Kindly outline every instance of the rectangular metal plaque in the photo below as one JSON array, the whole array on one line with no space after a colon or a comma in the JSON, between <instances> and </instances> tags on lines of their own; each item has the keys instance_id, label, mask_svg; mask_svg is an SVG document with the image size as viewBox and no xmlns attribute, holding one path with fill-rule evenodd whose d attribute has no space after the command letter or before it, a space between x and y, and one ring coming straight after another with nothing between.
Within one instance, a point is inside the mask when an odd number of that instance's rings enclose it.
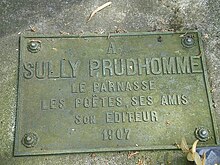
<instances>
[{"instance_id":1,"label":"rectangular metal plaque","mask_svg":"<svg viewBox=\"0 0 220 165\"><path fill-rule=\"evenodd\" d=\"M157 149L175 149L174 142L180 142L183 136L191 145L196 139L200 139L202 146L215 145L218 140L213 114L210 104L210 100L205 61L201 44L200 36L196 31L186 33L134 33L103 35L69 36L22 36L20 40L20 47L18 93L16 129L14 154L17 156L22 155L31 155L88 152Z\"/></svg>"}]
</instances>

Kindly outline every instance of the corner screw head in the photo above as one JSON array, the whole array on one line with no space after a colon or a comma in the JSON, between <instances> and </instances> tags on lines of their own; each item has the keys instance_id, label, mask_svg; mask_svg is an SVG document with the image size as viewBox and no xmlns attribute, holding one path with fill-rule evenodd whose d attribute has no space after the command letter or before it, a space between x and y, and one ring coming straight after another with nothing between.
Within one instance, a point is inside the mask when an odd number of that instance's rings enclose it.
<instances>
[{"instance_id":1,"label":"corner screw head","mask_svg":"<svg viewBox=\"0 0 220 165\"><path fill-rule=\"evenodd\" d=\"M41 42L37 40L32 40L28 43L27 47L28 51L32 52L33 53L38 53L36 52L40 51L41 47Z\"/></svg>"},{"instance_id":2,"label":"corner screw head","mask_svg":"<svg viewBox=\"0 0 220 165\"><path fill-rule=\"evenodd\" d=\"M200 141L204 142L208 140L209 138L209 131L207 129L203 127L198 127L200 128L196 128L195 133L195 137Z\"/></svg>"},{"instance_id":3,"label":"corner screw head","mask_svg":"<svg viewBox=\"0 0 220 165\"><path fill-rule=\"evenodd\" d=\"M26 133L22 139L22 143L25 147L29 148L33 147L37 144L38 138L36 134L34 133Z\"/></svg>"},{"instance_id":4,"label":"corner screw head","mask_svg":"<svg viewBox=\"0 0 220 165\"><path fill-rule=\"evenodd\" d=\"M188 35L186 36L183 38L182 38L181 42L184 47L189 48L193 47L195 42L192 36Z\"/></svg>"}]
</instances>

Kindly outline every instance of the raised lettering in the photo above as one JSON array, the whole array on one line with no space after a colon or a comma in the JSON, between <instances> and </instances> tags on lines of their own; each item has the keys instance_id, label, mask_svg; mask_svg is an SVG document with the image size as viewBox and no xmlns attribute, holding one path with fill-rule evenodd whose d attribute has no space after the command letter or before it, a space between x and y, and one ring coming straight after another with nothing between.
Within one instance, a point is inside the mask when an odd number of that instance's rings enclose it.
<instances>
[{"instance_id":1,"label":"raised lettering","mask_svg":"<svg viewBox=\"0 0 220 165\"><path fill-rule=\"evenodd\" d=\"M175 74L176 72L176 70L175 57L167 57L169 58L162 57L163 72L165 74Z\"/></svg>"},{"instance_id":2,"label":"raised lettering","mask_svg":"<svg viewBox=\"0 0 220 165\"><path fill-rule=\"evenodd\" d=\"M106 76L107 74L106 70L107 72L107 69L109 74L107 75L112 76L113 75L113 71L112 64L111 60L107 59L103 59L103 68L102 66L103 72L103 76Z\"/></svg>"},{"instance_id":3,"label":"raised lettering","mask_svg":"<svg viewBox=\"0 0 220 165\"><path fill-rule=\"evenodd\" d=\"M162 68L161 63L161 59L159 58L152 58L151 61L150 65L151 63L151 70L152 74L159 75L157 74L161 74Z\"/></svg>"},{"instance_id":4,"label":"raised lettering","mask_svg":"<svg viewBox=\"0 0 220 165\"><path fill-rule=\"evenodd\" d=\"M113 42L110 42L109 45L107 52L107 54L116 54L115 44L114 46Z\"/></svg>"},{"instance_id":5,"label":"raised lettering","mask_svg":"<svg viewBox=\"0 0 220 165\"><path fill-rule=\"evenodd\" d=\"M190 73L191 72L190 68L190 64L189 59L188 57L176 57L177 69L177 73L180 74Z\"/></svg>"},{"instance_id":6,"label":"raised lettering","mask_svg":"<svg viewBox=\"0 0 220 165\"><path fill-rule=\"evenodd\" d=\"M23 66L24 70L23 74L24 78L29 79L31 79L34 75L33 68L34 70L34 65L30 62L26 63L24 63Z\"/></svg>"},{"instance_id":7,"label":"raised lettering","mask_svg":"<svg viewBox=\"0 0 220 165\"><path fill-rule=\"evenodd\" d=\"M96 76L96 77L100 76L97 74L100 72L98 72L100 65L100 61L98 60L90 60L89 62L89 66L90 76L92 77Z\"/></svg>"},{"instance_id":8,"label":"raised lettering","mask_svg":"<svg viewBox=\"0 0 220 165\"><path fill-rule=\"evenodd\" d=\"M106 123L122 123L141 122L157 122L158 120L158 116L157 112L153 111L139 111L135 112L106 112Z\"/></svg>"},{"instance_id":9,"label":"raised lettering","mask_svg":"<svg viewBox=\"0 0 220 165\"><path fill-rule=\"evenodd\" d=\"M192 73L201 73L202 72L201 63L201 57L199 56L192 56L190 57L191 65Z\"/></svg>"},{"instance_id":10,"label":"raised lettering","mask_svg":"<svg viewBox=\"0 0 220 165\"><path fill-rule=\"evenodd\" d=\"M75 63L69 60L70 61L68 61L71 67L72 71L72 77L75 78L76 76L77 70L79 66L80 62L79 60L75 62Z\"/></svg>"}]
</instances>

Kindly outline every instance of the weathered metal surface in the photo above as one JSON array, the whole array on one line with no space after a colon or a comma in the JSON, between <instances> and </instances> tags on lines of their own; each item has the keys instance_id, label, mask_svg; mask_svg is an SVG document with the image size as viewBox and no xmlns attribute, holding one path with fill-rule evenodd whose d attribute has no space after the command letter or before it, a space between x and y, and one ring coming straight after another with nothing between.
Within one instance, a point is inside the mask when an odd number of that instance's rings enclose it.
<instances>
[{"instance_id":1,"label":"weathered metal surface","mask_svg":"<svg viewBox=\"0 0 220 165\"><path fill-rule=\"evenodd\" d=\"M215 145L218 139L211 107L204 56L198 32L188 33L135 33L103 35L73 36L22 36L20 42L20 55L19 68L18 91L17 118L14 155L30 155L86 152L155 149L176 149L175 143L180 141L184 136L190 144L199 137L202 146Z\"/></svg>"}]
</instances>

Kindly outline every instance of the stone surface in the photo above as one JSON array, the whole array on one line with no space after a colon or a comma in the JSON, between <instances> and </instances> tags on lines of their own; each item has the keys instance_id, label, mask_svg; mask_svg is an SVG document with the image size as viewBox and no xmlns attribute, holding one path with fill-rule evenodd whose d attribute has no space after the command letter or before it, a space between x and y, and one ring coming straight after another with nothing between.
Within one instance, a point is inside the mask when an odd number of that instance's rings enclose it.
<instances>
[{"instance_id":1,"label":"stone surface","mask_svg":"<svg viewBox=\"0 0 220 165\"><path fill-rule=\"evenodd\" d=\"M220 123L220 76L219 72L220 66L220 2L216 0L119 0L112 0L112 5L99 12L87 23L87 19L91 12L99 6L108 1L101 0L92 0L88 1L84 0L51 0L45 1L37 0L24 1L26 0L2 0L0 4L0 94L1 92L0 103L0 160L1 164L81 164L140 164L187 164L186 157L181 151L142 151L128 160L128 152L116 152L85 154L75 154L51 156L21 157L13 157L13 149L16 103L16 88L18 57L18 50L19 34L24 33L57 34L77 34L90 33L107 34L111 32L156 31L179 31L192 29L200 31L203 37L208 69L212 91L213 101L218 123Z\"/></svg>"}]
</instances>

